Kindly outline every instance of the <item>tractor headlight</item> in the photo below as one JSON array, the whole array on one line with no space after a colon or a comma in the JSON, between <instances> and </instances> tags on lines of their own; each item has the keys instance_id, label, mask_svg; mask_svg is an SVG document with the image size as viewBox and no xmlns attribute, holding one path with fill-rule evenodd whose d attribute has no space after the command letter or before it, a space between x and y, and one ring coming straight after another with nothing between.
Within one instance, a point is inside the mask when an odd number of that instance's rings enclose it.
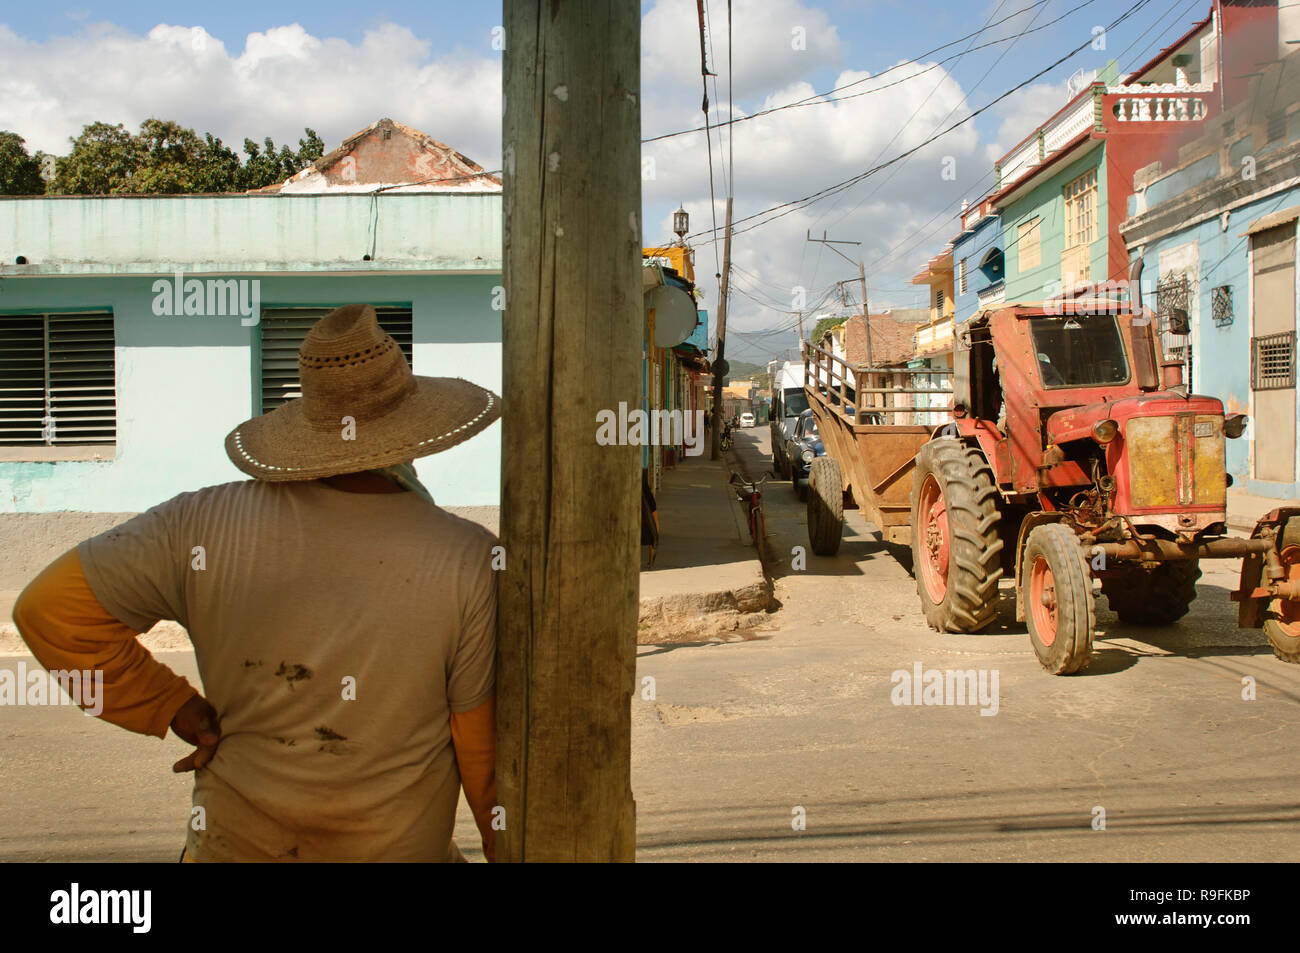
<instances>
[{"instance_id":1,"label":"tractor headlight","mask_svg":"<svg viewBox=\"0 0 1300 953\"><path fill-rule=\"evenodd\" d=\"M813 450L809 449L804 449L801 455L802 459L805 464L811 464L815 455Z\"/></svg>"},{"instance_id":2,"label":"tractor headlight","mask_svg":"<svg viewBox=\"0 0 1300 953\"><path fill-rule=\"evenodd\" d=\"M1119 435L1119 427L1115 420L1107 418L1096 423L1092 430L1093 439L1100 444L1106 444L1114 440Z\"/></svg>"},{"instance_id":3,"label":"tractor headlight","mask_svg":"<svg viewBox=\"0 0 1300 953\"><path fill-rule=\"evenodd\" d=\"M1223 431L1225 436L1229 438L1240 438L1244 433L1249 420L1248 415L1235 413L1226 415L1223 422Z\"/></svg>"}]
</instances>

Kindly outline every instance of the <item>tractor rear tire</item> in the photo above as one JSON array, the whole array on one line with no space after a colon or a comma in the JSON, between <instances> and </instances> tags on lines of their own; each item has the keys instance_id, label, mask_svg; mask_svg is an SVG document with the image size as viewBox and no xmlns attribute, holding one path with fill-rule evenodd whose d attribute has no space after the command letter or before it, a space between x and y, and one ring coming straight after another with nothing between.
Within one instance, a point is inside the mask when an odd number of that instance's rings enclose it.
<instances>
[{"instance_id":1,"label":"tractor rear tire","mask_svg":"<svg viewBox=\"0 0 1300 953\"><path fill-rule=\"evenodd\" d=\"M1033 527L1025 543L1021 576L1022 599L1032 646L1038 661L1049 674L1059 675L1073 674L1086 668L1091 657L1096 618L1091 574L1074 530L1061 523L1046 523Z\"/></svg>"},{"instance_id":2,"label":"tractor rear tire","mask_svg":"<svg viewBox=\"0 0 1300 953\"><path fill-rule=\"evenodd\" d=\"M1186 615L1196 597L1196 582L1201 576L1198 560L1173 560L1161 564L1153 570L1145 570L1136 567L1102 579L1102 592L1107 598L1110 607L1124 623L1143 625L1169 625Z\"/></svg>"},{"instance_id":3,"label":"tractor rear tire","mask_svg":"<svg viewBox=\"0 0 1300 953\"><path fill-rule=\"evenodd\" d=\"M1270 601L1264 617L1263 628L1276 657L1282 661L1300 665L1300 603L1275 598ZM1279 549L1283 564L1291 580L1300 577L1300 518L1294 517L1288 520L1281 535Z\"/></svg>"},{"instance_id":4,"label":"tractor rear tire","mask_svg":"<svg viewBox=\"0 0 1300 953\"><path fill-rule=\"evenodd\" d=\"M940 631L975 632L988 627L997 618L998 582L1002 575L1001 552L1005 544L999 535L998 495L992 471L981 453L952 438L940 438L926 443L917 454L911 496L913 572L927 624Z\"/></svg>"},{"instance_id":5,"label":"tractor rear tire","mask_svg":"<svg viewBox=\"0 0 1300 953\"><path fill-rule=\"evenodd\" d=\"M807 526L810 544L814 553L823 556L834 556L838 551L842 537L843 519L843 488L838 462L829 457L821 457L814 460L809 475L807 498Z\"/></svg>"}]
</instances>

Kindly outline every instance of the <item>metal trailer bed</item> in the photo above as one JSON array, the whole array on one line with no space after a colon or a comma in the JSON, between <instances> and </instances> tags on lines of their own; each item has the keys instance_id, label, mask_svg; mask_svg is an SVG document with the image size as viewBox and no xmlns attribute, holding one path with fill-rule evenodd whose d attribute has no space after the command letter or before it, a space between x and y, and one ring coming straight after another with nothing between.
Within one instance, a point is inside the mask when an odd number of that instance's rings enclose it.
<instances>
[{"instance_id":1,"label":"metal trailer bed","mask_svg":"<svg viewBox=\"0 0 1300 953\"><path fill-rule=\"evenodd\" d=\"M846 506L857 506L880 530L883 541L911 545L911 475L917 451L952 418L952 390L877 386L885 376L913 373L948 376L953 373L944 369L883 368L852 365L824 349L804 342L805 391L828 456L838 464ZM947 399L941 407L916 406L916 395L941 395ZM909 415L927 414L939 419L932 423L885 423ZM904 396L912 402L899 403Z\"/></svg>"}]
</instances>

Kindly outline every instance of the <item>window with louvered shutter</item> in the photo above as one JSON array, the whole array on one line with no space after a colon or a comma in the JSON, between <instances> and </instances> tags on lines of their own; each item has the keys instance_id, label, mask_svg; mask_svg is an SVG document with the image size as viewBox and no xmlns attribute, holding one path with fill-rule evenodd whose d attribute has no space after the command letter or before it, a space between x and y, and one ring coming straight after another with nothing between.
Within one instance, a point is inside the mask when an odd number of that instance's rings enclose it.
<instances>
[{"instance_id":1,"label":"window with louvered shutter","mask_svg":"<svg viewBox=\"0 0 1300 953\"><path fill-rule=\"evenodd\" d=\"M298 361L298 351L310 328L322 317L331 312L332 308L292 308L288 309L263 309L260 323L261 335L261 412L267 412L301 395ZM381 327L394 338L408 363L412 364L412 313L410 308L377 307L376 312Z\"/></svg>"},{"instance_id":2,"label":"window with louvered shutter","mask_svg":"<svg viewBox=\"0 0 1300 953\"><path fill-rule=\"evenodd\" d=\"M112 313L106 312L30 315L0 315L0 446L113 445L116 438L115 343Z\"/></svg>"}]
</instances>

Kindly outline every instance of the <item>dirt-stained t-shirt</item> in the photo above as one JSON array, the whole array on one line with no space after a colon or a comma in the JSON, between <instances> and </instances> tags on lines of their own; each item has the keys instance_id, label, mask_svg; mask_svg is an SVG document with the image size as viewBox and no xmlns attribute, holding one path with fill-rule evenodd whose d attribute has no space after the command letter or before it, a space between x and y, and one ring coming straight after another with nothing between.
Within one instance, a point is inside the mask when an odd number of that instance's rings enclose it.
<instances>
[{"instance_id":1,"label":"dirt-stained t-shirt","mask_svg":"<svg viewBox=\"0 0 1300 953\"><path fill-rule=\"evenodd\" d=\"M411 492L370 494L339 491L317 481L278 483L243 481L182 494L77 547L87 581L106 610L140 632L164 618L182 623L192 639L205 695L220 715L221 739L214 759L196 775L187 849L198 862L229 860L398 861L445 860L451 838L460 781L451 744L450 713L472 710L493 696L496 606L491 534L478 525L454 516Z\"/></svg>"}]
</instances>

